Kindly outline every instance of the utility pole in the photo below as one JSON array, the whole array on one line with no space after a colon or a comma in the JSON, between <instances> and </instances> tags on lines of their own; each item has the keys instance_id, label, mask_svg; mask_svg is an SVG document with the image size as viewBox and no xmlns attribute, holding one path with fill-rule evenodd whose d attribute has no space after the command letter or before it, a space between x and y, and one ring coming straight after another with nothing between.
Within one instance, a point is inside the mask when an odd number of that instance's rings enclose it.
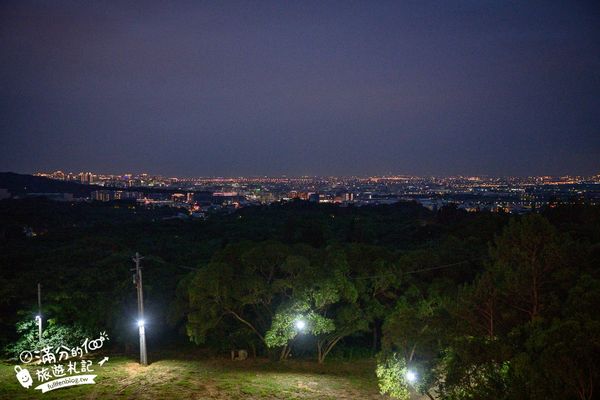
<instances>
[{"instance_id":1,"label":"utility pole","mask_svg":"<svg viewBox=\"0 0 600 400\"><path fill-rule=\"evenodd\" d=\"M38 332L39 340L41 343L42 339L42 322L41 301L41 284L39 283L37 284L38 304L38 314L35 318L38 324Z\"/></svg>"},{"instance_id":2,"label":"utility pole","mask_svg":"<svg viewBox=\"0 0 600 400\"><path fill-rule=\"evenodd\" d=\"M138 326L139 330L140 350L140 364L147 365L147 356L145 334L144 308L143 301L143 292L142 273L142 269L139 262L143 259L137 252L133 260L135 263L136 269L135 267L134 283L136 286L137 291L138 309Z\"/></svg>"}]
</instances>

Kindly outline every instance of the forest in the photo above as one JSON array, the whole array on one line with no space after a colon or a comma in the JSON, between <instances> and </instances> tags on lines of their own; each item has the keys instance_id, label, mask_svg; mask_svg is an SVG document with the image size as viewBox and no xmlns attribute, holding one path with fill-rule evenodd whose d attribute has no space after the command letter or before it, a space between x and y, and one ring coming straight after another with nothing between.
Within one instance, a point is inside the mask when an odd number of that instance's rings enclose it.
<instances>
[{"instance_id":1,"label":"forest","mask_svg":"<svg viewBox=\"0 0 600 400\"><path fill-rule=\"evenodd\" d=\"M344 207L299 201L244 208L230 214L212 215L204 221L169 219L172 210L148 209L133 202L54 202L40 198L0 201L0 346L5 358L15 357L22 349L36 344L34 317L37 312L37 283L42 285L42 313L47 321L43 341L74 340L89 332L110 331L113 351L124 354L137 353L136 294L132 281L133 255L138 251L143 257L144 291L149 349L196 348L213 357L228 357L232 350L245 349L250 356L283 363L292 358L327 364L342 360L373 359L380 392L393 398L408 399L411 390L433 399L592 399L600 389L600 317L596 311L600 304L600 206L557 204L531 214L521 216L487 212L467 213L451 205L433 212L411 201L382 206Z\"/></svg>"}]
</instances>

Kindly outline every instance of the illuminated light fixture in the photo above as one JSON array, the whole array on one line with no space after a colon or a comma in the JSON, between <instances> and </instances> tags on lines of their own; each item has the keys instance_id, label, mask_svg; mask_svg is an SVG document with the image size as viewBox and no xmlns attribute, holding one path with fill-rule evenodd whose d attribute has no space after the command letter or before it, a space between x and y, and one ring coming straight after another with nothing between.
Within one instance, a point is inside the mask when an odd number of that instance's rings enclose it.
<instances>
[{"instance_id":1,"label":"illuminated light fixture","mask_svg":"<svg viewBox=\"0 0 600 400\"><path fill-rule=\"evenodd\" d=\"M139 328L140 327L144 327L145 323L145 321L143 320L138 320L137 324Z\"/></svg>"},{"instance_id":2,"label":"illuminated light fixture","mask_svg":"<svg viewBox=\"0 0 600 400\"><path fill-rule=\"evenodd\" d=\"M416 382L417 378L417 376L416 372L409 370L408 369L405 376L408 382L412 383Z\"/></svg>"},{"instance_id":3,"label":"illuminated light fixture","mask_svg":"<svg viewBox=\"0 0 600 400\"><path fill-rule=\"evenodd\" d=\"M35 316L35 321L37 322L38 328L38 338L41 343L42 339L42 316L39 314Z\"/></svg>"},{"instance_id":4,"label":"illuminated light fixture","mask_svg":"<svg viewBox=\"0 0 600 400\"><path fill-rule=\"evenodd\" d=\"M300 319L299 319L295 321L295 328L300 331L304 330L305 326L306 328L306 323L304 320Z\"/></svg>"}]
</instances>

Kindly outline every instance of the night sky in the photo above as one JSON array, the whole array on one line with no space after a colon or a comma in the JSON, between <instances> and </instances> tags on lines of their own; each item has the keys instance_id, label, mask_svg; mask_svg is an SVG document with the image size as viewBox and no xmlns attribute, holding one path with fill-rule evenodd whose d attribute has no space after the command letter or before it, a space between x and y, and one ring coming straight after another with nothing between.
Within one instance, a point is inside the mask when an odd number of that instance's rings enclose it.
<instances>
[{"instance_id":1,"label":"night sky","mask_svg":"<svg viewBox=\"0 0 600 400\"><path fill-rule=\"evenodd\" d=\"M600 1L503 1L269 1L59 2L0 2L0 171L33 172L41 170L90 171L111 173L140 172L182 176L415 174L420 175L471 175L600 174Z\"/></svg>"}]
</instances>

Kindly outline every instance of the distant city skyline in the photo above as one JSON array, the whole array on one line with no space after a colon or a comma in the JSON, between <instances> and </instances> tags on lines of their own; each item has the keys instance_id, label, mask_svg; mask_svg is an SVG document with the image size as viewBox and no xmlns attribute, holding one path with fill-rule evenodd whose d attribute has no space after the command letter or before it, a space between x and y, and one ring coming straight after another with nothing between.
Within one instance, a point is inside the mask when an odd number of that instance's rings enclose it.
<instances>
[{"instance_id":1,"label":"distant city skyline","mask_svg":"<svg viewBox=\"0 0 600 400\"><path fill-rule=\"evenodd\" d=\"M330 203L346 206L350 204L358 206L396 203L402 201L415 201L432 210L451 204L470 212L485 210L515 213L525 213L560 202L564 204L597 204L600 200L600 176L518 177L457 176L451 177L383 176L359 177L284 177L280 176L262 177L178 177L147 174L101 174L89 172L71 172L55 171L36 174L50 180L20 176L10 179L10 194L16 196L48 196L59 201L70 201L77 197L81 201L94 201L134 200L148 206L187 207L190 215L203 218L207 216L202 209L202 203L213 211L293 200L302 200L319 203Z\"/></svg>"},{"instance_id":2,"label":"distant city skyline","mask_svg":"<svg viewBox=\"0 0 600 400\"><path fill-rule=\"evenodd\" d=\"M157 170L133 170L109 172L86 168L71 170L58 168L45 170L41 169L29 171L18 171L7 169L0 172L11 172L21 174L34 175L47 174L59 171L76 174L87 172L98 175L111 175L115 176L131 174L136 175L146 174L150 176L160 176L164 177L188 179L197 178L251 178L274 177L300 178L305 177L336 177L345 178L354 177L358 178L381 177L399 177L403 176L408 177L485 177L489 178L514 177L520 178L533 177L573 177L577 176L581 177L600 176L600 167L590 173L569 173L569 172L557 174L485 174L466 173L448 174L441 173L433 174L415 174L386 172L388 173L359 174L288 174L284 173L262 174L233 174L229 175L223 174L216 175L188 174L184 173L180 174L170 174L162 173Z\"/></svg>"},{"instance_id":3,"label":"distant city skyline","mask_svg":"<svg viewBox=\"0 0 600 400\"><path fill-rule=\"evenodd\" d=\"M337 178L344 179L348 178L365 179L379 178L384 179L400 179L404 178L408 179L425 178L454 178L475 179L514 178L518 179L535 178L591 178L600 179L600 172L593 174L572 174L550 175L493 175L479 174L471 175L467 174L447 175L422 175L400 174L346 175L288 175L284 174L276 175L234 175L230 176L220 175L198 175L194 176L190 175L172 175L142 171L131 171L116 173L107 173L86 169L79 171L69 171L60 169L52 171L37 171L31 175L42 176L57 179L66 179L70 174L73 179L79 176L84 175L90 175L101 178L110 177L138 177L143 176L185 180L202 179L300 179ZM61 174L64 176L57 176Z\"/></svg>"},{"instance_id":4,"label":"distant city skyline","mask_svg":"<svg viewBox=\"0 0 600 400\"><path fill-rule=\"evenodd\" d=\"M591 175L600 173L600 5L597 1L533 1L512 3L492 1L417 2L373 1L147 2L39 2L5 1L0 4L0 155L0 170L24 173L62 169L73 171L89 170L115 173L147 171L167 176L353 176L388 175L439 176L474 175L500 176Z\"/></svg>"}]
</instances>

